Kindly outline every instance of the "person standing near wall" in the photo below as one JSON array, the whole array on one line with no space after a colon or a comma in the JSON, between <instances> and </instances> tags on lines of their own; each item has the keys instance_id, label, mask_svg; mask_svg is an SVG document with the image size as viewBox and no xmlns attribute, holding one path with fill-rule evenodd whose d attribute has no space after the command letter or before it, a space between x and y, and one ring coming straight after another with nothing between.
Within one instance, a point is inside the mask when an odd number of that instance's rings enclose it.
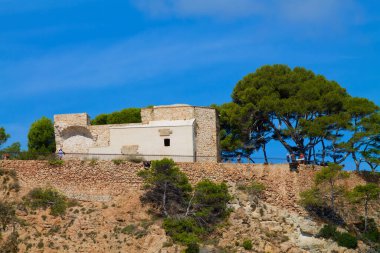
<instances>
[{"instance_id":1,"label":"person standing near wall","mask_svg":"<svg viewBox=\"0 0 380 253\"><path fill-rule=\"evenodd\" d=\"M65 154L62 149L63 148L60 148L57 153L58 153L58 156L61 161L62 159L64 154Z\"/></svg>"},{"instance_id":2,"label":"person standing near wall","mask_svg":"<svg viewBox=\"0 0 380 253\"><path fill-rule=\"evenodd\" d=\"M286 155L286 159L289 164L291 161L291 157L290 153L287 153Z\"/></svg>"},{"instance_id":3,"label":"person standing near wall","mask_svg":"<svg viewBox=\"0 0 380 253\"><path fill-rule=\"evenodd\" d=\"M305 157L303 153L301 153L299 157L299 160L301 164L305 164Z\"/></svg>"}]
</instances>

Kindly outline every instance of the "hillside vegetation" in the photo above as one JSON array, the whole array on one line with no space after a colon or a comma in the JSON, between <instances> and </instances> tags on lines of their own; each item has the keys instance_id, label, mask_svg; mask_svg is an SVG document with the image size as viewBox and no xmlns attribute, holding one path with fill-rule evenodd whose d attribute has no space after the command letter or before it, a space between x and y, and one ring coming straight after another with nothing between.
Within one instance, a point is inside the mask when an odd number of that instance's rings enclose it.
<instances>
[{"instance_id":1,"label":"hillside vegetation","mask_svg":"<svg viewBox=\"0 0 380 253\"><path fill-rule=\"evenodd\" d=\"M102 201L76 200L68 198L64 191L56 190L55 186L64 189L65 181L49 185L31 188L24 171L18 167L16 171L9 168L1 170L1 202L0 211L2 226L1 252L72 252L198 252L198 248L205 252L377 252L377 232L380 218L380 206L377 198L368 207L368 216L367 233L363 233L364 229L363 224L364 206L353 200L341 192L336 192L334 203L334 213L341 218L339 223L328 215L309 209L308 205L318 203L303 199L299 193L318 188L321 193L328 193L329 187L319 180L325 173L323 169L302 166L299 173L289 171L288 166L278 165L257 166L249 178L231 177L222 184L210 181L186 183L189 168L189 164L178 164L179 169L170 169L170 173L163 177L160 173L151 174L163 165L176 168L172 162L165 161L149 170L144 170L142 164L132 165L140 168L140 175L148 181L137 190L127 190ZM351 193L358 184L365 185L368 179L378 186L379 182L379 175L359 175L350 172L348 178L340 177L336 179L336 186ZM168 204L164 209L160 200L163 195L153 190L170 183L174 178L181 179L178 186L187 193L181 201L174 187L172 192L166 191ZM104 173L103 166L120 167L129 166L128 162L116 164L112 162L100 162L93 164L89 161L81 164L83 170L88 166L96 173ZM67 170L82 163L66 161L63 165L43 165L53 169L65 168ZM318 201L328 201L324 205L330 208L330 200L324 194L320 194L323 198ZM38 162L39 168L32 172L39 174L43 172L42 162ZM43 173L45 181L49 181L53 174ZM92 190L101 187L94 183ZM243 165L229 165L238 169ZM227 202L224 210L222 198ZM157 177L161 183L156 185Z\"/></svg>"}]
</instances>

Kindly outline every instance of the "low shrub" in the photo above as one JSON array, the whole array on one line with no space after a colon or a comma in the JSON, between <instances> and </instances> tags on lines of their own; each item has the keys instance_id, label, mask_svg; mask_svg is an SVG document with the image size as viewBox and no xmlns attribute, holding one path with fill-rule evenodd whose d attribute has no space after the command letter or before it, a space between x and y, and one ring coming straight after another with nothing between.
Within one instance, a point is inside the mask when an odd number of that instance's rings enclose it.
<instances>
[{"instance_id":1,"label":"low shrub","mask_svg":"<svg viewBox=\"0 0 380 253\"><path fill-rule=\"evenodd\" d=\"M20 184L18 183L20 182L15 182L9 185L9 190L14 190L15 192L19 192L21 188Z\"/></svg>"},{"instance_id":2,"label":"low shrub","mask_svg":"<svg viewBox=\"0 0 380 253\"><path fill-rule=\"evenodd\" d=\"M0 249L1 252L6 253L15 253L19 252L18 244L20 243L19 236L19 234L15 231L10 234L10 235Z\"/></svg>"},{"instance_id":3,"label":"low shrub","mask_svg":"<svg viewBox=\"0 0 380 253\"><path fill-rule=\"evenodd\" d=\"M64 164L64 161L59 159L49 159L49 162L48 160L49 165L54 166L60 166Z\"/></svg>"},{"instance_id":4,"label":"low shrub","mask_svg":"<svg viewBox=\"0 0 380 253\"><path fill-rule=\"evenodd\" d=\"M318 235L321 237L328 239L332 239L337 242L339 246L346 247L346 248L355 249L357 246L358 242L356 237L346 232L341 233L337 230L335 226L329 225L324 225L324 227L319 231Z\"/></svg>"},{"instance_id":5,"label":"low shrub","mask_svg":"<svg viewBox=\"0 0 380 253\"><path fill-rule=\"evenodd\" d=\"M122 233L125 234L133 234L136 230L137 227L133 224L129 224L131 225L128 225L121 230Z\"/></svg>"},{"instance_id":6,"label":"low shrub","mask_svg":"<svg viewBox=\"0 0 380 253\"><path fill-rule=\"evenodd\" d=\"M173 240L187 245L199 242L201 237L205 232L204 228L200 227L194 219L190 217L180 219L172 218L165 218L163 225L165 230L168 235L172 237Z\"/></svg>"},{"instance_id":7,"label":"low shrub","mask_svg":"<svg viewBox=\"0 0 380 253\"><path fill-rule=\"evenodd\" d=\"M34 209L41 208L45 209L50 207L50 214L54 216L63 215L65 212L68 206L66 197L54 189L50 188L45 189L41 188L35 188L28 193L24 198L24 203Z\"/></svg>"},{"instance_id":8,"label":"low shrub","mask_svg":"<svg viewBox=\"0 0 380 253\"><path fill-rule=\"evenodd\" d=\"M361 217L361 219L360 223L354 225L360 230L362 238L365 241L369 241L380 244L380 232L377 227L376 223L373 218L369 218L368 221L367 227L367 231L364 231L365 226L364 223L364 217Z\"/></svg>"},{"instance_id":9,"label":"low shrub","mask_svg":"<svg viewBox=\"0 0 380 253\"><path fill-rule=\"evenodd\" d=\"M9 176L15 180L17 180L17 172L13 169L6 169L0 168L0 176L8 175Z\"/></svg>"},{"instance_id":10,"label":"low shrub","mask_svg":"<svg viewBox=\"0 0 380 253\"><path fill-rule=\"evenodd\" d=\"M345 224L344 220L338 213L325 203L321 197L322 195L318 188L313 188L308 190L307 190L300 193L300 199L299 204L303 206L310 214L319 218L327 223L332 223L336 225L343 225Z\"/></svg>"},{"instance_id":11,"label":"low shrub","mask_svg":"<svg viewBox=\"0 0 380 253\"><path fill-rule=\"evenodd\" d=\"M336 232L336 227L329 224L328 225L324 225L323 228L321 228L318 234L318 236L326 239L334 238L337 231Z\"/></svg>"},{"instance_id":12,"label":"low shrub","mask_svg":"<svg viewBox=\"0 0 380 253\"><path fill-rule=\"evenodd\" d=\"M248 185L245 187L245 191L246 191L250 194L257 195L261 194L266 188L264 184L254 181L252 182Z\"/></svg>"},{"instance_id":13,"label":"low shrub","mask_svg":"<svg viewBox=\"0 0 380 253\"><path fill-rule=\"evenodd\" d=\"M92 158L89 163L89 165L93 167L97 165L98 161L98 159L94 158Z\"/></svg>"},{"instance_id":14,"label":"low shrub","mask_svg":"<svg viewBox=\"0 0 380 253\"><path fill-rule=\"evenodd\" d=\"M198 244L196 243L191 243L189 244L188 244L186 249L185 252L186 253L199 253L200 249Z\"/></svg>"},{"instance_id":15,"label":"low shrub","mask_svg":"<svg viewBox=\"0 0 380 253\"><path fill-rule=\"evenodd\" d=\"M40 249L44 248L44 244L42 240L41 239L37 245L38 248Z\"/></svg>"},{"instance_id":16,"label":"low shrub","mask_svg":"<svg viewBox=\"0 0 380 253\"><path fill-rule=\"evenodd\" d=\"M242 245L245 250L251 250L253 248L252 241L250 240L245 240Z\"/></svg>"},{"instance_id":17,"label":"low shrub","mask_svg":"<svg viewBox=\"0 0 380 253\"><path fill-rule=\"evenodd\" d=\"M14 205L10 204L12 203L4 202L0 202L0 223L1 227L3 230L6 229L7 226L16 220L16 217Z\"/></svg>"},{"instance_id":18,"label":"low shrub","mask_svg":"<svg viewBox=\"0 0 380 253\"><path fill-rule=\"evenodd\" d=\"M125 160L119 159L115 159L111 161L116 165L120 165L125 163Z\"/></svg>"},{"instance_id":19,"label":"low shrub","mask_svg":"<svg viewBox=\"0 0 380 253\"><path fill-rule=\"evenodd\" d=\"M341 233L337 232L335 237L335 241L337 242L339 246L345 247L350 249L354 249L357 247L358 243L357 238L350 234L345 232L343 233Z\"/></svg>"}]
</instances>

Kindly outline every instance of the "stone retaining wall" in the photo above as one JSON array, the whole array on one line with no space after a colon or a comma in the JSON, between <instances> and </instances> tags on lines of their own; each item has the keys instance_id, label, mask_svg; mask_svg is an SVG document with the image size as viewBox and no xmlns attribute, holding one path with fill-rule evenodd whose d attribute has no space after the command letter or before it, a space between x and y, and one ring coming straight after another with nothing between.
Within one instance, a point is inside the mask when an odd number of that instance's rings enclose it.
<instances>
[{"instance_id":1,"label":"stone retaining wall","mask_svg":"<svg viewBox=\"0 0 380 253\"><path fill-rule=\"evenodd\" d=\"M137 176L137 172L143 169L142 163L132 163L128 162L118 165L111 161L82 161L74 160L64 161L64 165L56 166L49 165L48 161L19 161L9 160L0 162L0 167L16 170L22 187L30 189L40 186L51 186L58 189L70 197L83 200L94 201L106 201L121 194L129 192L133 190L137 191L141 189L142 183L141 178ZM311 167L302 167L299 173L290 172L287 164L261 165L263 164L234 164L212 163L177 163L182 171L186 173L190 180L193 184L203 179L209 179L216 182L243 183L249 182L253 179L264 184L266 188L264 199L269 203L295 211L301 210L297 204L300 192L312 186L315 169ZM364 181L353 174L349 180L345 182L349 188Z\"/></svg>"}]
</instances>

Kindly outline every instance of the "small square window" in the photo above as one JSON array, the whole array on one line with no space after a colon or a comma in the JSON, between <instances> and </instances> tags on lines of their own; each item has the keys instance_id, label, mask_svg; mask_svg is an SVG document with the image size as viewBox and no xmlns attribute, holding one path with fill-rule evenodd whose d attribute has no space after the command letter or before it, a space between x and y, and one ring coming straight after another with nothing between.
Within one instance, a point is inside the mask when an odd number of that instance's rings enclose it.
<instances>
[{"instance_id":1,"label":"small square window","mask_svg":"<svg viewBox=\"0 0 380 253\"><path fill-rule=\"evenodd\" d=\"M170 146L170 139L164 139L164 146Z\"/></svg>"}]
</instances>

